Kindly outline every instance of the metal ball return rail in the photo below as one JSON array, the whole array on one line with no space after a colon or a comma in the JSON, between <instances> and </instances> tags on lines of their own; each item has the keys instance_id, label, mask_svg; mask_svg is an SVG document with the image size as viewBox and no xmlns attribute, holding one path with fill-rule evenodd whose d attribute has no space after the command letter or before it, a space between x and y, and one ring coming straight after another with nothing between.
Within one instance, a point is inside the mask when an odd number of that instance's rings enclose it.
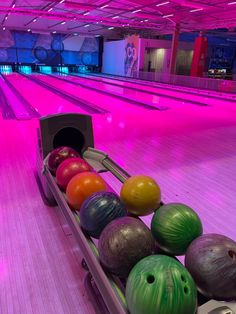
<instances>
[{"instance_id":1,"label":"metal ball return rail","mask_svg":"<svg viewBox=\"0 0 236 314\"><path fill-rule=\"evenodd\" d=\"M84 282L85 288L97 314L127 314L128 310L124 294L124 286L118 278L104 271L99 262L97 248L92 239L84 234L80 226L78 213L72 211L66 201L64 193L58 187L54 178L47 167L47 157L50 151L59 146L70 146L80 152L84 159L99 173L110 171L120 182L124 183L130 175L118 165L105 153L93 148L94 144L93 136L92 121L90 116L77 114L61 114L44 117L40 119L40 129L38 129L37 173L43 193L45 202L49 205L53 206L57 205L62 212L75 237L83 255L82 266L87 272ZM236 307L236 303L231 304L218 302L212 300L199 307L198 312L200 314L210 313L213 309L215 314L220 313L233 314ZM222 313L222 306L224 306L224 310Z\"/></svg>"}]
</instances>

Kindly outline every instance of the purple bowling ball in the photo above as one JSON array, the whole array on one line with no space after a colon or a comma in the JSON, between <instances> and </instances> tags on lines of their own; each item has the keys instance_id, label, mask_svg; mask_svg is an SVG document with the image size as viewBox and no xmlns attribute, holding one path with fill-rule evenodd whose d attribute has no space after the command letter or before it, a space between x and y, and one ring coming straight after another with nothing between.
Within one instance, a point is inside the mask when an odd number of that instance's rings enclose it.
<instances>
[{"instance_id":1,"label":"purple bowling ball","mask_svg":"<svg viewBox=\"0 0 236 314\"><path fill-rule=\"evenodd\" d=\"M209 298L215 299L223 301L236 300L236 242L225 236L217 234L205 234L195 239L190 245L187 250L185 258L185 266L191 274L197 286L200 293Z\"/></svg>"},{"instance_id":2,"label":"purple bowling ball","mask_svg":"<svg viewBox=\"0 0 236 314\"><path fill-rule=\"evenodd\" d=\"M139 219L131 217L122 217L124 218L119 218L111 222L106 226L101 234L98 245L98 248L100 260L105 269L122 278L126 278L135 264L143 258L153 254L155 250L155 241L149 228Z\"/></svg>"}]
</instances>

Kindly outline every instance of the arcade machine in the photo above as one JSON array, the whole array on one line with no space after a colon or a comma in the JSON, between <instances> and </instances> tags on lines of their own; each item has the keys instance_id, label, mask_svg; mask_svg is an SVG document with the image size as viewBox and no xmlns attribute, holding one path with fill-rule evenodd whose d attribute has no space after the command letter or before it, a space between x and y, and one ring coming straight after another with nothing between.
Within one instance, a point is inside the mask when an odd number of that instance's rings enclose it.
<instances>
[{"instance_id":1,"label":"arcade machine","mask_svg":"<svg viewBox=\"0 0 236 314\"><path fill-rule=\"evenodd\" d=\"M55 179L50 172L47 165L48 154L57 147L62 146L69 146L77 150L90 165L99 173L108 171L123 183L129 178L129 174L117 165L106 153L96 150L94 147L92 120L90 116L77 114L61 114L44 117L40 119L40 127L38 131L37 164L37 172L47 204L53 206L57 205L62 212L83 254L84 259L82 263L83 267L88 271L84 282L86 290L94 306L95 312L101 314L127 314L128 312L126 301L124 294L125 288L123 282L117 277L112 275L104 270L98 260L98 252L96 246L91 238L86 235L81 229L79 216L76 212L72 211L66 201L64 193L60 190L56 183ZM208 314L231 314L236 313L236 303L219 302L212 300L199 305L198 314Z\"/></svg>"}]
</instances>

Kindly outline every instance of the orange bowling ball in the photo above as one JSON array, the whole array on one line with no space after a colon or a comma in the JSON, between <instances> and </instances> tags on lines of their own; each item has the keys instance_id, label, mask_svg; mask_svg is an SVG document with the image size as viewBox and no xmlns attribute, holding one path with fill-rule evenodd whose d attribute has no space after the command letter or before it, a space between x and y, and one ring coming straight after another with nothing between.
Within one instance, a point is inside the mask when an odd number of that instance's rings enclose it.
<instances>
[{"instance_id":1,"label":"orange bowling ball","mask_svg":"<svg viewBox=\"0 0 236 314\"><path fill-rule=\"evenodd\" d=\"M121 199L125 205L129 213L138 216L143 216L147 215L151 213L160 207L161 197L161 193L159 185L150 177L141 175L133 176L126 180L122 187L120 194Z\"/></svg>"},{"instance_id":2,"label":"orange bowling ball","mask_svg":"<svg viewBox=\"0 0 236 314\"><path fill-rule=\"evenodd\" d=\"M67 186L66 190L66 194L67 200L70 205L73 209L79 210L83 202L91 195L96 192L103 191L107 191L107 186L105 181L97 173L93 172L84 172L76 175L70 180Z\"/></svg>"}]
</instances>

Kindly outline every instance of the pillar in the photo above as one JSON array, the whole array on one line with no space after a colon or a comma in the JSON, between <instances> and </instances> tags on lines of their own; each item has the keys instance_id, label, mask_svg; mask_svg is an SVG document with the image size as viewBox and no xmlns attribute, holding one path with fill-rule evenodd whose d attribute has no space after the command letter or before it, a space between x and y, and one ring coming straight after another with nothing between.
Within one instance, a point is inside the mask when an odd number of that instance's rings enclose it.
<instances>
[{"instance_id":1,"label":"pillar","mask_svg":"<svg viewBox=\"0 0 236 314\"><path fill-rule=\"evenodd\" d=\"M194 44L194 50L191 68L191 76L200 77L202 77L204 72L206 62L207 54L208 41L207 37L203 36L202 32L200 32L199 37L196 38Z\"/></svg>"},{"instance_id":2,"label":"pillar","mask_svg":"<svg viewBox=\"0 0 236 314\"><path fill-rule=\"evenodd\" d=\"M179 37L180 29L179 24L176 24L176 25L172 38L171 55L170 61L169 72L171 74L175 74L176 72L176 67L177 55L178 51Z\"/></svg>"}]
</instances>

